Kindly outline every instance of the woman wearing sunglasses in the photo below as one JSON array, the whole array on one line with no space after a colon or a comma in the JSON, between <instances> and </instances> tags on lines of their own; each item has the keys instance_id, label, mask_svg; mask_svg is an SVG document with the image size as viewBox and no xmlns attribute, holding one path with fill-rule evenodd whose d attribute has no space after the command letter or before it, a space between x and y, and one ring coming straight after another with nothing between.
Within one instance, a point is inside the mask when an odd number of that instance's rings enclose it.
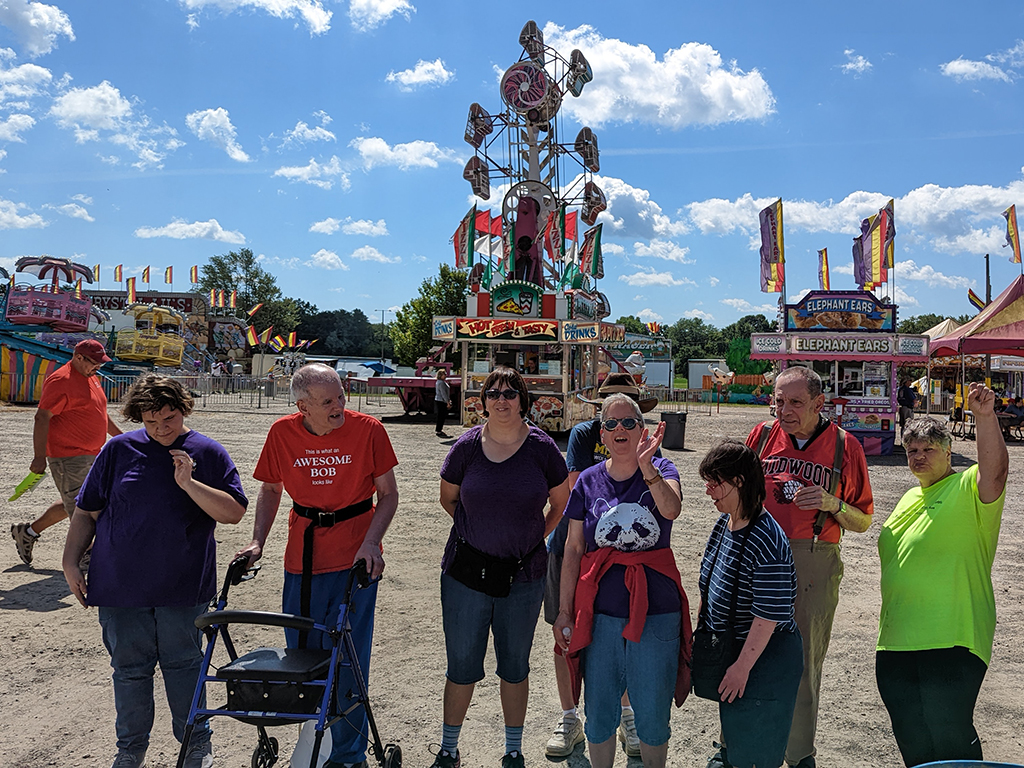
<instances>
[{"instance_id":1,"label":"woman wearing sunglasses","mask_svg":"<svg viewBox=\"0 0 1024 768\"><path fill-rule=\"evenodd\" d=\"M688 653L690 639L688 606L670 545L672 522L681 512L679 474L671 460L655 457L666 427L662 422L652 434L644 426L639 405L625 393L607 396L601 411L601 440L611 458L582 471L574 487L565 514L570 520L561 576L560 613L553 627L556 644L566 655L575 677L574 695L578 701L580 672L586 686L585 729L592 767L609 768L614 762L623 691L629 689L644 768L659 768L666 764L672 700L681 705L689 687L685 664L680 668L680 653Z\"/></svg>"},{"instance_id":2,"label":"woman wearing sunglasses","mask_svg":"<svg viewBox=\"0 0 1024 768\"><path fill-rule=\"evenodd\" d=\"M541 430L524 422L531 403L524 380L517 371L499 366L486 378L483 389L485 425L468 430L456 441L441 467L440 502L454 522L442 561L441 598L447 658L441 747L431 768L460 768L458 738L477 682L484 678L484 663L489 633L493 633L506 735L502 768L523 767L522 734L527 707L529 658L544 592L547 554L544 539L558 523L569 496L568 471L556 443ZM477 766L486 762L478 757L472 763Z\"/></svg>"}]
</instances>

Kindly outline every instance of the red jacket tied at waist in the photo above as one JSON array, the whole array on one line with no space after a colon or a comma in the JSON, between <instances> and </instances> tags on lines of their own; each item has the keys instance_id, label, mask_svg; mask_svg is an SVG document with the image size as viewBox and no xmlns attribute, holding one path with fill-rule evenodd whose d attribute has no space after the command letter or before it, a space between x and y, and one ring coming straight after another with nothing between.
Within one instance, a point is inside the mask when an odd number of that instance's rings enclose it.
<instances>
[{"instance_id":1,"label":"red jacket tied at waist","mask_svg":"<svg viewBox=\"0 0 1024 768\"><path fill-rule=\"evenodd\" d=\"M639 643L645 625L648 608L647 576L644 566L672 579L679 590L681 601L681 631L680 652L675 693L676 706L681 706L691 690L690 667L692 643L692 630L687 599L671 549L667 548L637 552L623 552L607 546L585 554L581 560L580 575L576 588L574 605L575 613L574 628L568 650L563 653L556 644L555 651L565 656L570 669L574 702L579 703L582 686L582 668L580 662L580 652L591 642L595 603L601 579L612 565L625 565L625 585L630 595L629 618L623 634L624 639Z\"/></svg>"}]
</instances>

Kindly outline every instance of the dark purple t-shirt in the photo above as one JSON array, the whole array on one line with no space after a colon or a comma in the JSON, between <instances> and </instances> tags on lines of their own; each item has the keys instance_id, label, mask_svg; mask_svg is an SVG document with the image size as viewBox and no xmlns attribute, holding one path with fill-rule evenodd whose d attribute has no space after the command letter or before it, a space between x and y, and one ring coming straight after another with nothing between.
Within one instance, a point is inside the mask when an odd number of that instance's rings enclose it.
<instances>
[{"instance_id":1,"label":"dark purple t-shirt","mask_svg":"<svg viewBox=\"0 0 1024 768\"><path fill-rule=\"evenodd\" d=\"M639 468L633 476L623 481L616 481L608 474L605 462L599 462L581 473L572 492L564 514L568 518L582 521L587 553L605 546L628 552L645 551L670 547L672 522L661 515ZM629 618L629 594L625 584L625 565L612 565L601 579L594 608L595 612L622 618ZM679 612L681 604L678 589L673 580L649 568L645 568L648 585L648 615ZM654 457L653 464L665 478L679 481L679 473L669 459Z\"/></svg>"},{"instance_id":2,"label":"dark purple t-shirt","mask_svg":"<svg viewBox=\"0 0 1024 768\"><path fill-rule=\"evenodd\" d=\"M442 560L442 571L447 571L453 555L455 540L460 536L478 550L499 558L522 558L536 549L517 577L517 581L530 581L546 577L546 547L538 546L544 538L544 510L551 489L562 484L569 477L565 462L555 442L543 431L534 427L516 453L501 463L492 462L485 456L480 443L481 426L465 432L452 447L442 466L440 474L443 480L460 487L453 525Z\"/></svg>"},{"instance_id":3,"label":"dark purple t-shirt","mask_svg":"<svg viewBox=\"0 0 1024 768\"><path fill-rule=\"evenodd\" d=\"M93 606L118 607L192 607L211 600L216 590L216 544L214 538L215 522L175 482L170 449L182 449L197 462L192 476L203 484L228 493L245 507L248 503L235 465L221 444L193 430L179 437L169 448L151 440L143 428L110 439L98 455L76 501L81 510L100 511L96 521L96 532L88 578L88 603Z\"/></svg>"}]
</instances>

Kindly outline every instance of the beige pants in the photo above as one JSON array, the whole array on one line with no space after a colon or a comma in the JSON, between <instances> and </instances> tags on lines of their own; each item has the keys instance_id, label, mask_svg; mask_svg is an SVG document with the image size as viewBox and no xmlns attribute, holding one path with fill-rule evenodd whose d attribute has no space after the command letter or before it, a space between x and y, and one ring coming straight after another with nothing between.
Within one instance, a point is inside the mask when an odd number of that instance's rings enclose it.
<instances>
[{"instance_id":1,"label":"beige pants","mask_svg":"<svg viewBox=\"0 0 1024 768\"><path fill-rule=\"evenodd\" d=\"M817 542L811 551L811 540L789 540L793 554L798 584L795 607L796 621L802 636L804 657L804 668L798 691L793 721L785 757L787 764L795 765L805 758L816 754L814 743L818 712L822 669L829 644L834 615L837 607L843 568L838 544Z\"/></svg>"},{"instance_id":2,"label":"beige pants","mask_svg":"<svg viewBox=\"0 0 1024 768\"><path fill-rule=\"evenodd\" d=\"M87 476L96 457L93 454L67 457L48 457L47 462L52 474L56 486L61 496L65 510L69 517L74 513L77 495Z\"/></svg>"}]
</instances>

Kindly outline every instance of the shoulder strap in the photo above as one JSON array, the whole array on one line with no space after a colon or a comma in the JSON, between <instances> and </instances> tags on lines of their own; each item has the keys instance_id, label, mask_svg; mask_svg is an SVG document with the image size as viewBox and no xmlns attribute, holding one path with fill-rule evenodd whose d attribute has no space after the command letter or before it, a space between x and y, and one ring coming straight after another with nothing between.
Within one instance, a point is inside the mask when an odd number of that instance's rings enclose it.
<instances>
[{"instance_id":1,"label":"shoulder strap","mask_svg":"<svg viewBox=\"0 0 1024 768\"><path fill-rule=\"evenodd\" d=\"M758 446L756 452L758 457L761 458L763 452L767 442L773 423L774 422L763 422L761 425L761 433L760 431Z\"/></svg>"},{"instance_id":2,"label":"shoulder strap","mask_svg":"<svg viewBox=\"0 0 1024 768\"><path fill-rule=\"evenodd\" d=\"M841 478L841 472L844 455L845 445L847 434L845 430L837 426L837 431L833 469L829 490L830 495L836 496L839 486ZM821 510L818 515L813 526L813 541L817 540L821 533L829 513L827 511Z\"/></svg>"}]
</instances>

